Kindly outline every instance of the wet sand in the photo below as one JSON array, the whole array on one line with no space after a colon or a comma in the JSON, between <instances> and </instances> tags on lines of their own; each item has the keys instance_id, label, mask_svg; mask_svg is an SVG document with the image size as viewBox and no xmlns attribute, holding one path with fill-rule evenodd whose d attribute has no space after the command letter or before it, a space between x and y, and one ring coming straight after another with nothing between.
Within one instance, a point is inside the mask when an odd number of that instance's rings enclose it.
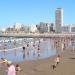
<instances>
[{"instance_id":1,"label":"wet sand","mask_svg":"<svg viewBox=\"0 0 75 75\"><path fill-rule=\"evenodd\" d=\"M56 56L52 56L52 57L46 59L36 60L30 61L26 61L18 63L22 69L23 70L16 75L75 75L75 52L70 51L72 50L67 50L65 51L60 54L61 58L60 57L60 62L54 70L53 71L52 66L54 62L54 60ZM5 73L4 69L1 69L0 67L0 75L5 75Z\"/></svg>"}]
</instances>

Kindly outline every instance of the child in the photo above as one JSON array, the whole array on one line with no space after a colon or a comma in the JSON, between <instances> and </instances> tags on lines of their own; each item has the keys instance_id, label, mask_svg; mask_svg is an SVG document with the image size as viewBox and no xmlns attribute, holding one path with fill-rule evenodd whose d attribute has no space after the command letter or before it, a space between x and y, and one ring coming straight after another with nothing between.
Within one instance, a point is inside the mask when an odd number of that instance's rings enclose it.
<instances>
[{"instance_id":1,"label":"child","mask_svg":"<svg viewBox=\"0 0 75 75\"><path fill-rule=\"evenodd\" d=\"M17 73L19 71L21 71L21 69L19 65L20 64L16 64L16 69Z\"/></svg>"}]
</instances>

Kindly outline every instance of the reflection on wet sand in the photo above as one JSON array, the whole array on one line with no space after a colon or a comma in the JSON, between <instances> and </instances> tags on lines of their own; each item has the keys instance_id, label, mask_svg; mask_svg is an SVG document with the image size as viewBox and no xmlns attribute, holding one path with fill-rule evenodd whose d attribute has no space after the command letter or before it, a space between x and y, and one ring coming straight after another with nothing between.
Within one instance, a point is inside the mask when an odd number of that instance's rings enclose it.
<instances>
[{"instance_id":1,"label":"reflection on wet sand","mask_svg":"<svg viewBox=\"0 0 75 75\"><path fill-rule=\"evenodd\" d=\"M61 51L66 50L70 48L74 51L75 43L75 39L74 38L70 38L67 37L63 38L55 38L54 41L54 47L56 50L60 50Z\"/></svg>"}]
</instances>

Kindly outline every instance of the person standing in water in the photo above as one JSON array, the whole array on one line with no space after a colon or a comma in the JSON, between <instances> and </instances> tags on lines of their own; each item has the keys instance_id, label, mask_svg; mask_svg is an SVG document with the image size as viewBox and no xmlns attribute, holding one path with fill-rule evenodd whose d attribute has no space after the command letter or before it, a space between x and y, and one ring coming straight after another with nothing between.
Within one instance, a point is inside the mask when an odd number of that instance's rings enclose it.
<instances>
[{"instance_id":1,"label":"person standing in water","mask_svg":"<svg viewBox=\"0 0 75 75\"><path fill-rule=\"evenodd\" d=\"M27 54L29 57L29 43L27 43Z\"/></svg>"},{"instance_id":2,"label":"person standing in water","mask_svg":"<svg viewBox=\"0 0 75 75\"><path fill-rule=\"evenodd\" d=\"M25 46L22 47L23 51L24 53L25 51Z\"/></svg>"},{"instance_id":3,"label":"person standing in water","mask_svg":"<svg viewBox=\"0 0 75 75\"><path fill-rule=\"evenodd\" d=\"M15 49L16 46L16 40L14 40L13 45Z\"/></svg>"},{"instance_id":4,"label":"person standing in water","mask_svg":"<svg viewBox=\"0 0 75 75\"><path fill-rule=\"evenodd\" d=\"M40 55L40 46L38 44L38 48L37 51L39 57Z\"/></svg>"}]
</instances>

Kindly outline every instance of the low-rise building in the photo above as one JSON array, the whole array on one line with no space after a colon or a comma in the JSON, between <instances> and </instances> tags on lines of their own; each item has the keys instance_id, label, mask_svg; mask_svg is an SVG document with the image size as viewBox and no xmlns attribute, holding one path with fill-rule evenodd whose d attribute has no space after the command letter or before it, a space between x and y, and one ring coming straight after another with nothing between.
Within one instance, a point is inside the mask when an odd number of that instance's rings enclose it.
<instances>
[{"instance_id":1,"label":"low-rise building","mask_svg":"<svg viewBox=\"0 0 75 75\"><path fill-rule=\"evenodd\" d=\"M70 26L68 25L64 25L66 26L62 26L62 33L69 33L70 31Z\"/></svg>"}]
</instances>

